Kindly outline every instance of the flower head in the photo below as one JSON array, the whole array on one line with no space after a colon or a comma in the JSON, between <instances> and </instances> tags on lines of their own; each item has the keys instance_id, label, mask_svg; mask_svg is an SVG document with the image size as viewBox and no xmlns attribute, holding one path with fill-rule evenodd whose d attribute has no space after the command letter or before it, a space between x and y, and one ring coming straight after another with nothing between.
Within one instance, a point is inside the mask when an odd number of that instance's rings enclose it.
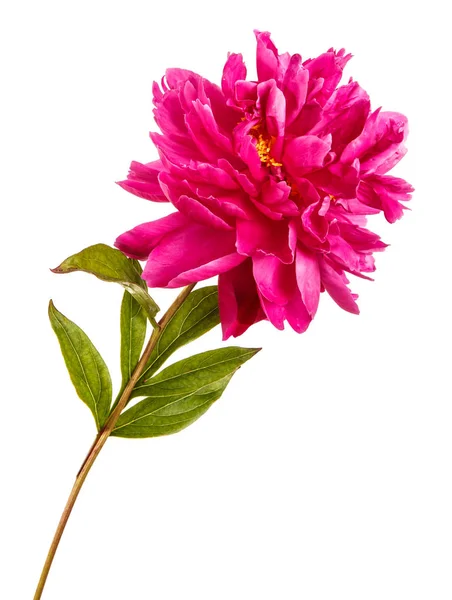
<instances>
[{"instance_id":1,"label":"flower head","mask_svg":"<svg viewBox=\"0 0 452 600\"><path fill-rule=\"evenodd\" d=\"M161 85L154 84L154 117L162 133L150 133L161 159L148 164L132 162L127 180L120 182L121 187L143 198L159 202L170 202L177 210L165 217L136 227L118 237L115 245L129 256L148 261L142 274L150 287L178 287L219 275L219 305L224 338L241 335L251 324L266 318L281 330L286 320L297 333L305 331L316 313L321 292L326 291L341 308L358 314L357 296L350 291L346 273L366 278L375 270L373 253L387 247L378 236L365 228L366 216L382 212L391 224L402 216L405 207L400 203L410 199L411 186L403 180L386 174L404 155L408 120L399 113L371 110L368 94L354 80L338 87L343 69L351 56L332 49L314 59L302 60L300 55L279 54L267 32L257 32L257 81L246 80L246 67L240 54L230 54L224 67L221 88L189 70L168 69Z\"/></svg>"}]
</instances>

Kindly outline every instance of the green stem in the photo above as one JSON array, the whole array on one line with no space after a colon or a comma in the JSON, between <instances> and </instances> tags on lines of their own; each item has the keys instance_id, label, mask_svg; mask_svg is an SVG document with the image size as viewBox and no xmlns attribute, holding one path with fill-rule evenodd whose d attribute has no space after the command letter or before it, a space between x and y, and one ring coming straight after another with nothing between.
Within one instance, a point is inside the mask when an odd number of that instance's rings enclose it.
<instances>
[{"instance_id":1,"label":"green stem","mask_svg":"<svg viewBox=\"0 0 452 600\"><path fill-rule=\"evenodd\" d=\"M33 600L40 600L42 595L49 572L61 538L79 493L89 472L106 441L113 430L121 413L127 404L134 386L140 377L153 350L165 326L191 292L195 284L191 284L182 290L182 291L159 322L158 327L154 330L144 351L134 371L117 404L112 411L106 423L97 436L78 474L62 514L49 550L36 590Z\"/></svg>"}]
</instances>

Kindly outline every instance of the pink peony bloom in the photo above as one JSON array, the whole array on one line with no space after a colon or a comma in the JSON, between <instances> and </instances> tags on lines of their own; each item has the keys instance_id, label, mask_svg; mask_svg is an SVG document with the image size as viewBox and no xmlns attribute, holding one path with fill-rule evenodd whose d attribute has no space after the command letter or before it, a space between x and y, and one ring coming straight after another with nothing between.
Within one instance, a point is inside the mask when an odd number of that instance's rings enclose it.
<instances>
[{"instance_id":1,"label":"pink peony bloom","mask_svg":"<svg viewBox=\"0 0 452 600\"><path fill-rule=\"evenodd\" d=\"M404 156L407 119L399 113L371 110L368 94L353 80L337 88L350 55L331 49L315 59L302 60L300 55L279 54L268 33L257 32L257 81L246 81L246 67L240 54L230 54L224 68L221 88L189 70L169 69L160 87L154 83L155 119L162 133L150 133L161 159L148 164L132 162L127 180L119 183L124 189L148 200L171 203L177 211L161 219L141 225L119 236L115 245L130 257L148 261L142 274L150 287L178 287L219 275L219 304L224 339L242 334L251 325L265 318L281 330L286 320L296 332L305 332L316 312L321 292L326 291L341 308L358 314L357 296L350 291L346 273L366 278L375 270L373 253L387 247L378 236L365 228L366 216L382 212L390 223L400 218L413 188L403 180L386 174Z\"/></svg>"}]
</instances>

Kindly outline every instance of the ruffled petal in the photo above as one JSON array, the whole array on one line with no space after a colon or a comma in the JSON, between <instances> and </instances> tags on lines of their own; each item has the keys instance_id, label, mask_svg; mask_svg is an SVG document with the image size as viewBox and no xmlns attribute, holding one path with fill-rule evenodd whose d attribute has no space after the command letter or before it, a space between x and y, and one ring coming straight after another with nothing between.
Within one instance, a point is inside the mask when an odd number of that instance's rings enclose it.
<instances>
[{"instance_id":1,"label":"ruffled petal","mask_svg":"<svg viewBox=\"0 0 452 600\"><path fill-rule=\"evenodd\" d=\"M266 318L261 306L253 274L251 260L245 260L241 264L226 272L219 275L218 284L220 317L224 341L231 336L236 337L242 334L253 324L261 320Z\"/></svg>"},{"instance_id":2,"label":"ruffled petal","mask_svg":"<svg viewBox=\"0 0 452 600\"><path fill-rule=\"evenodd\" d=\"M301 333L305 331L311 322L311 318L304 304L297 284L294 265L285 265L281 263L270 264L271 257L267 257L262 261L258 259L253 259L254 266L253 271L254 275L258 277L257 282L261 305L267 317L274 326L280 330L284 329L284 321L287 320L290 325L296 332ZM272 266L274 270L267 269L266 275L265 262L268 267Z\"/></svg>"},{"instance_id":3,"label":"ruffled petal","mask_svg":"<svg viewBox=\"0 0 452 600\"><path fill-rule=\"evenodd\" d=\"M369 117L361 134L347 145L342 154L341 162L351 162L357 158L360 159L362 173L370 174L374 173L383 174L392 168L405 155L406 150L403 144L408 132L407 120L405 116L395 112L381 112L379 108Z\"/></svg>"},{"instance_id":4,"label":"ruffled petal","mask_svg":"<svg viewBox=\"0 0 452 600\"><path fill-rule=\"evenodd\" d=\"M334 92L324 108L322 117L315 126L311 129L310 133L322 137L328 134L332 134L332 149L339 155L345 146L361 134L370 110L370 101L367 93L355 82L351 82L346 85L339 88Z\"/></svg>"},{"instance_id":5,"label":"ruffled petal","mask_svg":"<svg viewBox=\"0 0 452 600\"><path fill-rule=\"evenodd\" d=\"M344 48L338 51L330 50L316 58L305 61L304 65L308 70L310 74L309 94L311 100L315 98L320 105L324 106L341 80L343 69L351 57L351 54L346 55Z\"/></svg>"},{"instance_id":6,"label":"ruffled petal","mask_svg":"<svg viewBox=\"0 0 452 600\"><path fill-rule=\"evenodd\" d=\"M313 318L316 314L319 302L321 287L319 262L316 254L308 251L299 245L296 252L296 276L298 288L304 305L310 317Z\"/></svg>"},{"instance_id":7,"label":"ruffled petal","mask_svg":"<svg viewBox=\"0 0 452 600\"><path fill-rule=\"evenodd\" d=\"M286 220L278 221L271 221L260 215L256 212L256 216L253 220L247 221L241 219L237 219L237 251L242 255L252 256L257 252L277 257L282 263L289 263L293 262L296 243L296 231L294 225Z\"/></svg>"},{"instance_id":8,"label":"ruffled petal","mask_svg":"<svg viewBox=\"0 0 452 600\"><path fill-rule=\"evenodd\" d=\"M200 197L196 198L187 182L178 180L173 177L168 173L161 173L160 178L160 184L167 197L178 210L191 220L213 228L231 230L233 229L232 225L219 214L212 210L212 202L210 207L205 205Z\"/></svg>"},{"instance_id":9,"label":"ruffled petal","mask_svg":"<svg viewBox=\"0 0 452 600\"><path fill-rule=\"evenodd\" d=\"M347 280L344 274L339 272L332 267L328 260L324 257L320 257L319 261L321 281L325 289L335 302L343 309L354 314L359 314L359 308L356 303L354 295L352 294L347 286Z\"/></svg>"},{"instance_id":10,"label":"ruffled petal","mask_svg":"<svg viewBox=\"0 0 452 600\"><path fill-rule=\"evenodd\" d=\"M286 109L286 100L284 94L277 86L275 80L269 80L258 85L258 97L256 105L257 110L265 124L265 129L272 141L272 156L276 161L280 161L284 144L285 123Z\"/></svg>"},{"instance_id":11,"label":"ruffled petal","mask_svg":"<svg viewBox=\"0 0 452 600\"><path fill-rule=\"evenodd\" d=\"M235 90L236 82L239 80L245 80L246 76L246 67L243 61L243 58L241 54L237 54L231 53L228 58L224 68L221 83L224 95L230 103L235 104L236 100Z\"/></svg>"},{"instance_id":12,"label":"ruffled petal","mask_svg":"<svg viewBox=\"0 0 452 600\"><path fill-rule=\"evenodd\" d=\"M331 137L327 136L324 140L312 135L307 135L292 139L286 142L284 151L283 162L290 175L294 177L302 177L308 173L322 168L327 155L331 147Z\"/></svg>"},{"instance_id":13,"label":"ruffled petal","mask_svg":"<svg viewBox=\"0 0 452 600\"><path fill-rule=\"evenodd\" d=\"M287 53L279 55L276 47L271 40L271 34L268 32L260 32L256 30L255 32L257 43L257 66L258 80L261 82L273 79L278 83L282 82L290 60L290 55Z\"/></svg>"},{"instance_id":14,"label":"ruffled petal","mask_svg":"<svg viewBox=\"0 0 452 600\"><path fill-rule=\"evenodd\" d=\"M284 79L282 88L286 101L286 126L289 127L298 117L305 103L308 89L309 72L302 64L302 60L300 54L296 54L291 57Z\"/></svg>"},{"instance_id":15,"label":"ruffled petal","mask_svg":"<svg viewBox=\"0 0 452 600\"><path fill-rule=\"evenodd\" d=\"M144 199L159 202L168 202L159 185L158 176L163 167L161 160L157 160L150 163L144 164L134 161L130 164L129 172L126 180L116 182L125 190L135 195Z\"/></svg>"},{"instance_id":16,"label":"ruffled petal","mask_svg":"<svg viewBox=\"0 0 452 600\"><path fill-rule=\"evenodd\" d=\"M131 230L124 233L117 238L115 242L115 246L129 257L141 260L145 260L153 249L155 248L165 235L190 225L190 221L185 216L178 212L176 212L157 220L139 225Z\"/></svg>"},{"instance_id":17,"label":"ruffled petal","mask_svg":"<svg viewBox=\"0 0 452 600\"><path fill-rule=\"evenodd\" d=\"M312 319L307 310L303 301L300 293L296 291L288 304L284 307L285 311L285 318L289 324L296 333L304 333L310 325Z\"/></svg>"},{"instance_id":18,"label":"ruffled petal","mask_svg":"<svg viewBox=\"0 0 452 600\"><path fill-rule=\"evenodd\" d=\"M411 185L402 179L390 176L371 175L364 178L359 187L358 192L358 198L361 202L384 212L385 217L388 222L393 223L402 217L404 210L408 210L401 202L411 200L411 192L415 190Z\"/></svg>"},{"instance_id":19,"label":"ruffled petal","mask_svg":"<svg viewBox=\"0 0 452 600\"><path fill-rule=\"evenodd\" d=\"M360 180L360 169L359 160L355 159L353 163L349 164L341 163L333 163L322 169L314 172L307 175L309 181L319 188L336 197L351 199L356 198L357 190Z\"/></svg>"},{"instance_id":20,"label":"ruffled petal","mask_svg":"<svg viewBox=\"0 0 452 600\"><path fill-rule=\"evenodd\" d=\"M212 229L196 223L189 223L184 227L173 231L164 236L150 254L142 276L150 287L178 287L206 279L224 272L234 267L245 259L235 251L235 236L233 232Z\"/></svg>"},{"instance_id":21,"label":"ruffled petal","mask_svg":"<svg viewBox=\"0 0 452 600\"><path fill-rule=\"evenodd\" d=\"M284 305L288 303L293 293L293 285L292 281L293 269L292 265L286 265L274 256L267 256L257 255L253 257L253 274L258 288L261 294L268 300L279 305Z\"/></svg>"},{"instance_id":22,"label":"ruffled petal","mask_svg":"<svg viewBox=\"0 0 452 600\"><path fill-rule=\"evenodd\" d=\"M210 107L199 100L193 101L191 110L185 115L185 121L193 142L204 157L208 160L216 161L220 158L229 157L232 153L232 144L230 139L221 132Z\"/></svg>"}]
</instances>

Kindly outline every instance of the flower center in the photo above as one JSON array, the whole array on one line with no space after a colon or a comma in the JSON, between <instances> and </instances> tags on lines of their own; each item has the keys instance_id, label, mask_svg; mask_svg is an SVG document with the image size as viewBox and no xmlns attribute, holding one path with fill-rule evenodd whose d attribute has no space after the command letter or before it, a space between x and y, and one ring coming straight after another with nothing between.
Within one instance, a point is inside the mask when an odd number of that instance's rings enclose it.
<instances>
[{"instance_id":1,"label":"flower center","mask_svg":"<svg viewBox=\"0 0 452 600\"><path fill-rule=\"evenodd\" d=\"M261 131L259 126L255 126L250 130L250 134L256 139L256 147L260 160L268 167L270 166L281 167L282 163L277 162L271 155L271 149L275 139L270 137L264 136Z\"/></svg>"}]
</instances>

